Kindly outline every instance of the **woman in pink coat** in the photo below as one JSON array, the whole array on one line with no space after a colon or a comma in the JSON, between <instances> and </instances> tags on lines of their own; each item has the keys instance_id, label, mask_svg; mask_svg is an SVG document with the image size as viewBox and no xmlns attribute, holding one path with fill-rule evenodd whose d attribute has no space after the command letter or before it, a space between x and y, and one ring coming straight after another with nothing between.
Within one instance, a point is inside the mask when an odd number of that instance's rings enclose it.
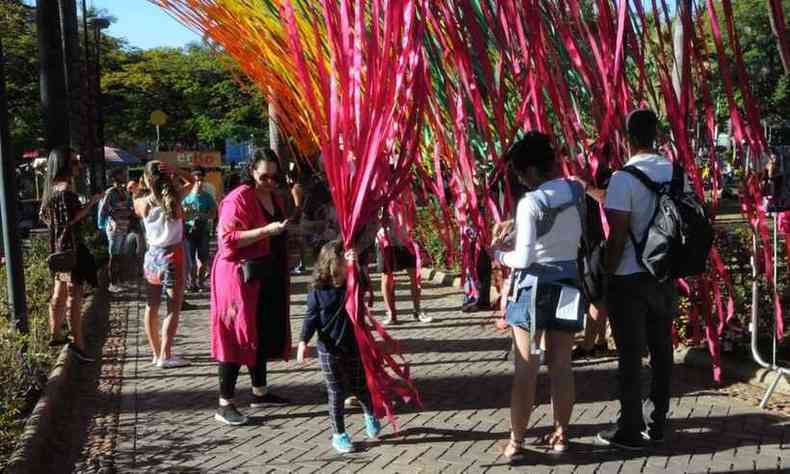
<instances>
[{"instance_id":1,"label":"woman in pink coat","mask_svg":"<svg viewBox=\"0 0 790 474\"><path fill-rule=\"evenodd\" d=\"M289 220L285 218L283 201L275 193L280 180L278 160L273 151L257 152L247 171L247 181L227 195L219 206L218 239L218 252L215 258L211 275L211 342L212 356L219 362L220 396L216 420L229 425L243 425L248 419L238 411L233 402L236 382L242 365L247 365L251 376L253 397L250 407L287 404L288 401L269 392L266 383L266 364L268 360L279 359L287 360L291 349L288 294L289 280L285 231Z\"/></svg>"}]
</instances>

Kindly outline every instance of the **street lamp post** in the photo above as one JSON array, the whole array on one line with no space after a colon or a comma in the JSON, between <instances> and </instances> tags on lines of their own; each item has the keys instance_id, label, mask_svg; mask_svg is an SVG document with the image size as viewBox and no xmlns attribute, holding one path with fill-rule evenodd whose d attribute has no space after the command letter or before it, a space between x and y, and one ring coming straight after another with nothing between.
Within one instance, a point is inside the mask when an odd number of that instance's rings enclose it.
<instances>
[{"instance_id":1,"label":"street lamp post","mask_svg":"<svg viewBox=\"0 0 790 474\"><path fill-rule=\"evenodd\" d=\"M14 328L21 333L26 334L28 330L27 308L25 293L25 285L20 241L17 237L16 223L17 219L17 195L15 161L10 152L10 143L5 84L4 65L1 40L0 42L0 168L0 218L2 226L6 262L8 298Z\"/></svg>"}]
</instances>

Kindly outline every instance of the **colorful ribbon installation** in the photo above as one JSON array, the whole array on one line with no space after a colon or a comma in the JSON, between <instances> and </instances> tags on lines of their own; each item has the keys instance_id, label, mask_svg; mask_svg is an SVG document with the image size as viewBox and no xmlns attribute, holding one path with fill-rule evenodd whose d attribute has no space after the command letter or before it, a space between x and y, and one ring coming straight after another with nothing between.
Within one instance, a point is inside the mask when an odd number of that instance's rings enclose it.
<instances>
[{"instance_id":1,"label":"colorful ribbon installation","mask_svg":"<svg viewBox=\"0 0 790 474\"><path fill-rule=\"evenodd\" d=\"M626 159L623 116L637 105L657 109L670 125L671 136L664 151L687 168L695 191L703 197L703 180L694 150L708 150L713 190L710 205L714 220L721 179L714 149L718 131L710 84L721 77L738 152L758 155L766 149L755 99L751 94L729 0L716 1L682 1L671 11L665 0L556 0L436 0L390 1L162 0L154 1L225 50L284 113L276 119L304 156L320 147L346 245L352 245L361 226L394 197L412 192L408 184L437 200L441 210L435 221L449 220L452 197L445 194L445 181L449 181L459 221L482 234L476 240L462 236L464 274L474 272L476 254L490 237L490 224L513 212L501 156L522 130L537 128L551 135L562 155L566 172L592 177L600 166L619 167ZM714 360L714 378L720 379L718 342L725 325L734 315L732 282L717 248L713 250L709 275L680 283L692 301L691 315L694 340L701 340L701 318L705 321L705 337ZM356 324L376 409L392 413L387 397L393 392L408 397L416 393L406 370L380 351L372 335ZM764 278L773 286L770 240L758 188L752 175L743 182L742 207L760 236ZM781 47L787 47L784 17L779 0L769 0ZM355 321L369 320L383 340L391 341L353 297L348 306ZM716 78L708 61L704 24L710 24L719 70ZM776 299L777 333L782 334L782 313ZM454 255L449 232L441 233L450 254ZM727 42L718 20L724 17ZM353 271L350 288L357 288Z\"/></svg>"}]
</instances>

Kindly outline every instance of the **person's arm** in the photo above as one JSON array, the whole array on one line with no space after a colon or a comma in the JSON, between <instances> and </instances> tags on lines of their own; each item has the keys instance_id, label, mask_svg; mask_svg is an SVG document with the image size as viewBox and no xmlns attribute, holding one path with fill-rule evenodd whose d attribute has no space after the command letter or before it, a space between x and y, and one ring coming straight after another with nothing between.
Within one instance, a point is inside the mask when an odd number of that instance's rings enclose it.
<instances>
[{"instance_id":1,"label":"person's arm","mask_svg":"<svg viewBox=\"0 0 790 474\"><path fill-rule=\"evenodd\" d=\"M534 258L534 246L537 240L536 229L532 222L535 216L532 202L530 198L526 197L521 200L518 205L516 219L516 241L513 251L504 252L498 249L494 255L496 260L507 267L514 269L523 269L527 268Z\"/></svg>"},{"instance_id":2,"label":"person's arm","mask_svg":"<svg viewBox=\"0 0 790 474\"><path fill-rule=\"evenodd\" d=\"M306 344L308 344L316 332L320 323L320 307L317 296L317 290L313 290L309 292L307 299L307 307L305 317L303 323L300 337L300 341Z\"/></svg>"},{"instance_id":3,"label":"person's arm","mask_svg":"<svg viewBox=\"0 0 790 474\"><path fill-rule=\"evenodd\" d=\"M611 275L615 274L621 262L626 243L630 236L630 221L632 209L632 194L630 185L632 178L627 173L617 172L612 177L608 187L606 200L604 205L609 229L604 260L604 271Z\"/></svg>"},{"instance_id":4,"label":"person's arm","mask_svg":"<svg viewBox=\"0 0 790 474\"><path fill-rule=\"evenodd\" d=\"M606 250L604 253L604 272L611 275L615 273L620 264L624 250L626 242L630 237L630 212L606 209L606 215L610 230L606 245Z\"/></svg>"},{"instance_id":5,"label":"person's arm","mask_svg":"<svg viewBox=\"0 0 790 474\"><path fill-rule=\"evenodd\" d=\"M288 220L270 223L265 226L248 229L243 227L249 227L254 221L245 208L247 204L238 196L236 202L224 202L218 225L219 233L219 243L230 252L239 249L248 247L266 238L275 236L284 232L288 224Z\"/></svg>"},{"instance_id":6,"label":"person's arm","mask_svg":"<svg viewBox=\"0 0 790 474\"><path fill-rule=\"evenodd\" d=\"M91 200L84 206L76 212L74 216L68 224L71 225L81 221L85 219L90 213L95 205L100 201L102 197L102 193L97 193L96 195L92 196Z\"/></svg>"},{"instance_id":7,"label":"person's arm","mask_svg":"<svg viewBox=\"0 0 790 474\"><path fill-rule=\"evenodd\" d=\"M133 207L135 214L141 218L145 218L147 213L148 208L150 201L150 196L146 196L135 199L133 203Z\"/></svg>"},{"instance_id":8,"label":"person's arm","mask_svg":"<svg viewBox=\"0 0 790 474\"><path fill-rule=\"evenodd\" d=\"M315 290L309 293L307 299L307 309L301 332L300 339L297 350L297 362L301 363L303 362L308 351L308 344L317 330L320 319L320 308L316 297L317 293Z\"/></svg>"}]
</instances>

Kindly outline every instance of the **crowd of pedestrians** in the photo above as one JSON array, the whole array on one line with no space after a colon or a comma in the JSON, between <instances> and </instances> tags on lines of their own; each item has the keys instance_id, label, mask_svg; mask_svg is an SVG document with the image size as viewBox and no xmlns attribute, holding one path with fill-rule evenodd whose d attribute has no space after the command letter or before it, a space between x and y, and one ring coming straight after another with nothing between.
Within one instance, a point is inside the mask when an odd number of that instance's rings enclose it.
<instances>
[{"instance_id":1,"label":"crowd of pedestrians","mask_svg":"<svg viewBox=\"0 0 790 474\"><path fill-rule=\"evenodd\" d=\"M345 427L344 408L352 398L362 407L368 437L377 438L382 427L373 413L353 325L344 307L347 262L360 266L362 292L372 297L374 291L367 270L376 253L387 326L401 323L395 301L395 272L405 271L409 279L414 321L427 324L433 320L421 310L415 246L401 208L387 206L376 221L367 224L355 248L346 250L338 239L337 217L318 178L292 177L291 191L281 192L286 175L275 152L259 150L248 164L244 179L219 202L205 183L206 171L198 167L188 172L159 161L147 162L142 180L125 183L122 174L113 175L111 188L82 203L70 185L81 164L78 154L62 148L49 154L47 187L40 214L49 227L52 250L50 265L55 282L49 313L53 345L67 344L77 358L90 363L82 335L80 310L83 285L97 285L96 265L82 238L82 223L98 203L98 224L105 231L109 246L110 292L119 292L127 267L141 266L146 283L145 327L154 366L168 370L190 364L178 355L175 342L186 290L200 291L210 282L211 355L217 362L219 392L215 420L232 426L247 423L235 389L242 366L246 366L253 384L248 407L290 404L288 399L273 392L267 382L268 361L289 359L291 350L290 305L291 273L303 274L306 250L319 249L296 357L301 364L309 354L309 341L317 336L317 356L326 381L333 448L344 453L354 448ZM524 442L535 400L537 374L543 359L548 366L555 429L537 441L559 453L568 449L575 390L571 359L607 350L606 327L609 320L617 351L620 416L613 428L597 435L600 443L634 450L665 439L672 367L672 322L677 310L675 281L660 280L647 271L640 257L640 244L650 225L659 198L637 174L658 184L672 181L675 167L655 149L659 122L651 110L637 110L626 118L632 172L599 173L591 182L563 176L561 163L548 135L528 132L505 153L509 173L526 192L518 197L514 218L494 227L492 242L477 242L480 229L473 229L476 269L468 278L462 312L490 309L491 265L511 274L503 285L504 322L511 328L514 346L514 371L511 398L511 436L502 453L511 460L525 456ZM581 283L579 245L585 240L598 247L604 241L604 294L618 296L591 301ZM650 353L652 376L649 398L653 409L646 424L642 414L641 367L644 349ZM301 231L307 236L295 265L289 261L288 239ZM69 316L72 341L59 332L66 312ZM215 223L217 250L212 262L209 251ZM584 329L584 341L574 349L574 335ZM602 214L606 217L609 233L603 234Z\"/></svg>"}]
</instances>

